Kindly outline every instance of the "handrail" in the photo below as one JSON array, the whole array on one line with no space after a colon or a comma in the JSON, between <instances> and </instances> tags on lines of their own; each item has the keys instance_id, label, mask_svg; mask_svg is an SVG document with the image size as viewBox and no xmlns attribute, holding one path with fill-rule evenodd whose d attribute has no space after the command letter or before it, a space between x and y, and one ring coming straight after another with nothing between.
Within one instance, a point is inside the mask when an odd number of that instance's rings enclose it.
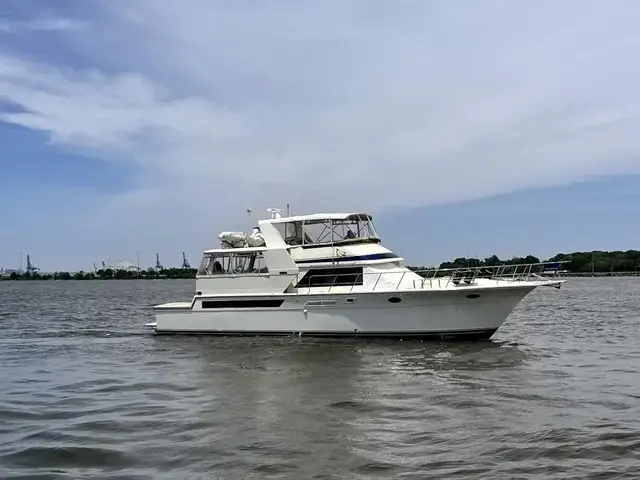
<instances>
[{"instance_id":1,"label":"handrail","mask_svg":"<svg viewBox=\"0 0 640 480\"><path fill-rule=\"evenodd\" d=\"M367 273L356 274L350 273L342 274L349 281L340 281L340 273L324 274L314 274L309 277L299 274L295 277L293 285L299 290L304 289L308 291L312 288L328 288L328 292L339 287L349 287L350 292L356 287L374 284L369 287L365 291L376 291L382 278L387 280L385 290L399 290L403 285L403 281L411 272L422 278L411 278L411 285L405 285L403 289L448 288L452 286L473 286L479 278L499 282L522 282L544 280L548 278L543 275L546 266L557 262L541 262L537 263L507 265L442 268L435 268L419 270ZM305 279L305 285L297 286L298 282ZM316 281L320 279L326 279L325 283ZM375 281L371 280L375 276Z\"/></svg>"}]
</instances>

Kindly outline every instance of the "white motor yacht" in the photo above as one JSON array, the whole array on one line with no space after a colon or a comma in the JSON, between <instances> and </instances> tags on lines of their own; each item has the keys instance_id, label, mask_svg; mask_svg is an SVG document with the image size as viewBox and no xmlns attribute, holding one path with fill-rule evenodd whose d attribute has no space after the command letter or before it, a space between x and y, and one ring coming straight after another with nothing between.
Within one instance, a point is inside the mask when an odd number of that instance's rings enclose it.
<instances>
[{"instance_id":1,"label":"white motor yacht","mask_svg":"<svg viewBox=\"0 0 640 480\"><path fill-rule=\"evenodd\" d=\"M543 276L549 264L530 264L415 271L406 267L404 259L382 245L370 215L363 213L327 213L282 217L279 209L268 209L272 217L260 221L251 234L239 232L224 232L219 235L221 248L206 250L196 277L196 293L190 301L155 305L155 321L146 325L158 333L183 334L345 336L372 337L432 337L440 339L489 339L525 296L539 286L560 286L564 281Z\"/></svg>"}]
</instances>

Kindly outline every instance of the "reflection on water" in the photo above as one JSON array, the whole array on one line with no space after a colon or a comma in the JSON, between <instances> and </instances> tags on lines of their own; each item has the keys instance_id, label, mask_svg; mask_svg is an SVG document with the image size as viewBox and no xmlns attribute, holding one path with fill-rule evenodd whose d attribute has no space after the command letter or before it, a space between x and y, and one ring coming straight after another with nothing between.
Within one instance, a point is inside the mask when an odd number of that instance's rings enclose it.
<instances>
[{"instance_id":1,"label":"reflection on water","mask_svg":"<svg viewBox=\"0 0 640 480\"><path fill-rule=\"evenodd\" d=\"M191 294L190 282L64 282L0 284L0 319L5 333L0 340L0 478L10 478L282 478L639 478L640 464L638 369L638 282L627 279L573 280L563 291L535 291L491 342L453 343L362 339L155 337L142 328L150 313L143 306ZM28 305L36 288L43 303Z\"/></svg>"}]
</instances>

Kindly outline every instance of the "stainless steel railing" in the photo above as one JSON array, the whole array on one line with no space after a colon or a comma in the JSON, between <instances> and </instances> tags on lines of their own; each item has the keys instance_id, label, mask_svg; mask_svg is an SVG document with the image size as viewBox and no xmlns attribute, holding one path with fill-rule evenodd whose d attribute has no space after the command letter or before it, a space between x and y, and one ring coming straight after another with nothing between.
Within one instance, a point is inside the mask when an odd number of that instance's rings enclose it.
<instances>
[{"instance_id":1,"label":"stainless steel railing","mask_svg":"<svg viewBox=\"0 0 640 480\"><path fill-rule=\"evenodd\" d=\"M524 282L545 279L544 273L554 273L558 270L548 270L549 262L536 263L509 265L445 268L389 272L365 273L345 273L315 274L308 276L302 274L295 278L294 284L299 291L308 291L312 288L328 288L329 292L338 287L352 291L357 287L368 286L367 291L376 291L383 279L384 291L390 291L402 289L444 288L461 285L474 285L479 278L497 282ZM410 284L402 284L407 276L413 277ZM418 275L419 279L414 277L411 273Z\"/></svg>"}]
</instances>

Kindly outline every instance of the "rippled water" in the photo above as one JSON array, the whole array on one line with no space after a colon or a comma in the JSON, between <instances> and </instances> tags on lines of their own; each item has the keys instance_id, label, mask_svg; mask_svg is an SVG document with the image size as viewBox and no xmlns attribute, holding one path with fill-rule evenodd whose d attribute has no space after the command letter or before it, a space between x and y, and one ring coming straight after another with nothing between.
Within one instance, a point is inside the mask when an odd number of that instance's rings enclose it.
<instances>
[{"instance_id":1,"label":"rippled water","mask_svg":"<svg viewBox=\"0 0 640 480\"><path fill-rule=\"evenodd\" d=\"M415 341L319 340L304 338L155 337L142 326L151 319L150 305L189 298L194 288L191 281L0 282L0 478L168 478L414 479L511 478L640 478L640 278L572 279L561 290L539 289L529 296L490 342L441 344Z\"/></svg>"}]
</instances>

